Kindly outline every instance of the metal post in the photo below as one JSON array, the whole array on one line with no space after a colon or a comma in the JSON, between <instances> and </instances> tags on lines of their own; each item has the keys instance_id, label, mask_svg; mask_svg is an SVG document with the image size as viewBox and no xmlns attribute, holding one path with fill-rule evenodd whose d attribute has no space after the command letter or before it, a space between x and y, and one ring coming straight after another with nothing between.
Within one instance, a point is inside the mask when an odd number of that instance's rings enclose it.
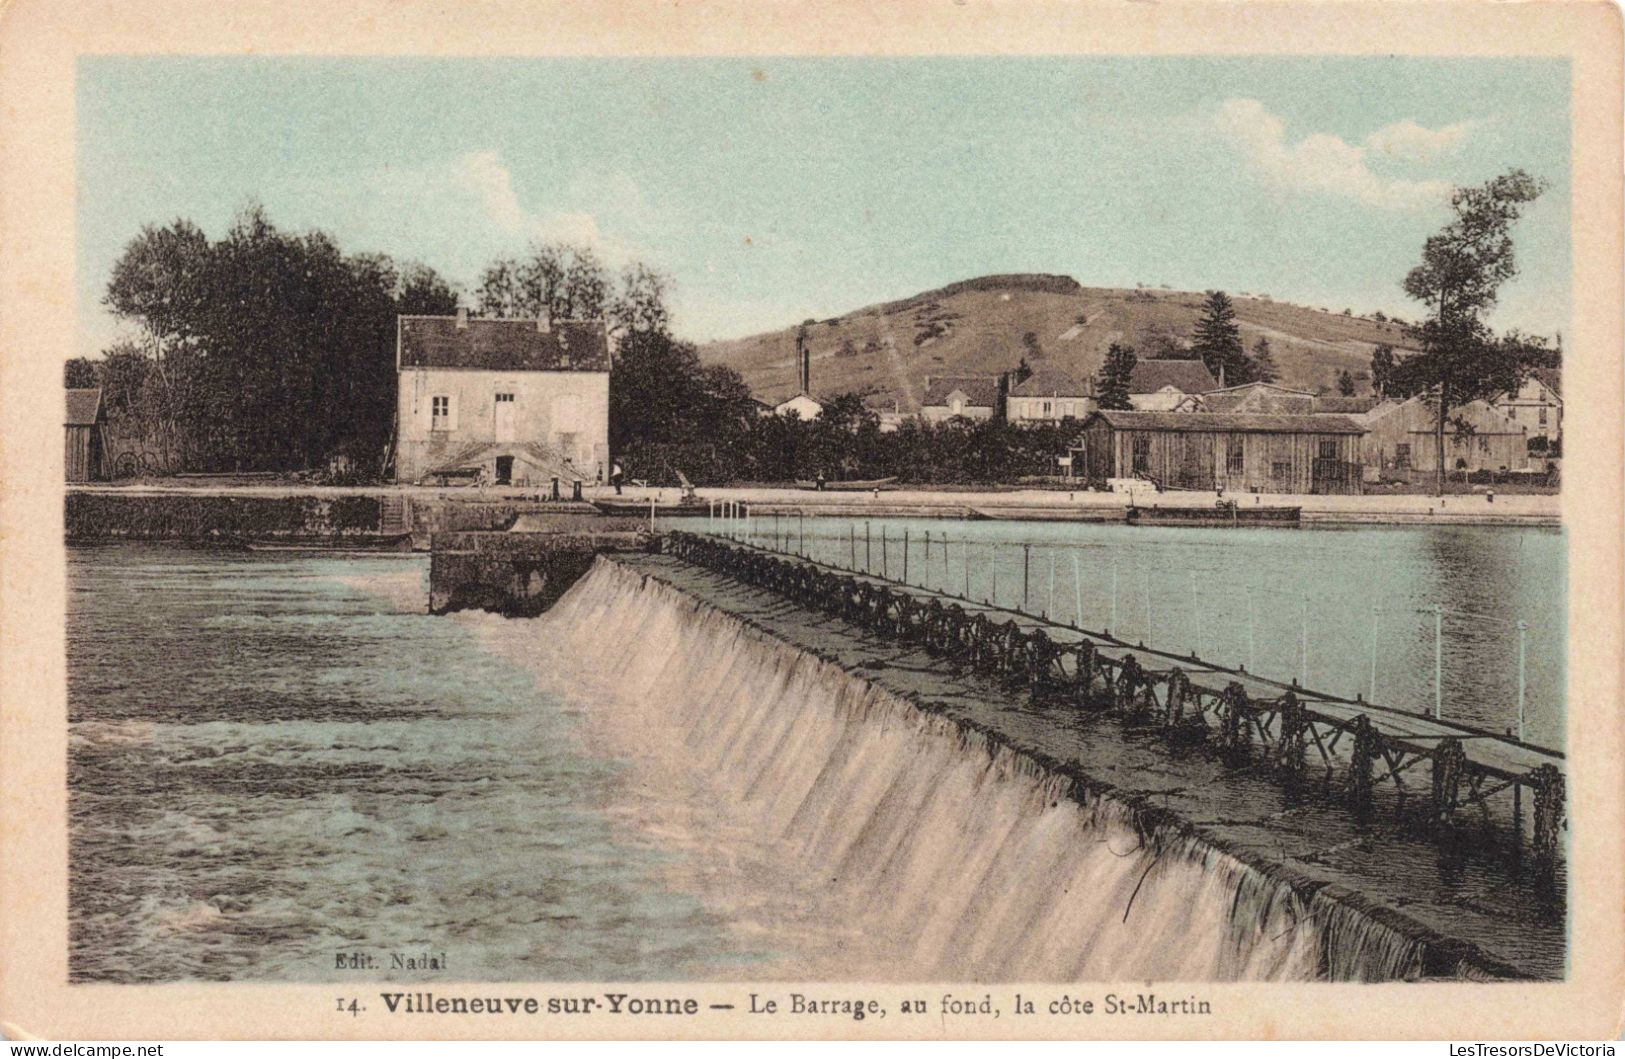
<instances>
[{"instance_id":1,"label":"metal post","mask_svg":"<svg viewBox=\"0 0 1625 1059\"><path fill-rule=\"evenodd\" d=\"M1517 623L1519 638L1518 661L1518 698L1517 729L1519 742L1524 741L1525 735L1526 668L1527 622L1521 619Z\"/></svg>"},{"instance_id":2,"label":"metal post","mask_svg":"<svg viewBox=\"0 0 1625 1059\"><path fill-rule=\"evenodd\" d=\"M1442 616L1443 610L1442 605L1435 604L1434 608L1435 624L1435 719L1442 719Z\"/></svg>"},{"instance_id":3,"label":"metal post","mask_svg":"<svg viewBox=\"0 0 1625 1059\"><path fill-rule=\"evenodd\" d=\"M1309 598L1307 592L1302 596L1301 607L1300 662L1300 674L1299 685L1307 688L1308 650L1307 642L1308 612Z\"/></svg>"},{"instance_id":4,"label":"metal post","mask_svg":"<svg viewBox=\"0 0 1625 1059\"><path fill-rule=\"evenodd\" d=\"M1380 604L1374 603L1372 607L1372 624L1370 654L1370 668L1368 694L1368 701L1375 702L1376 698L1377 665L1379 629Z\"/></svg>"},{"instance_id":5,"label":"metal post","mask_svg":"<svg viewBox=\"0 0 1625 1059\"><path fill-rule=\"evenodd\" d=\"M1149 586L1149 569L1142 569L1142 582L1145 612L1145 629L1142 639L1142 644L1152 639L1152 613L1151 598Z\"/></svg>"},{"instance_id":6,"label":"metal post","mask_svg":"<svg viewBox=\"0 0 1625 1059\"><path fill-rule=\"evenodd\" d=\"M1050 552L1048 593L1047 594L1047 603L1045 611L1045 618L1049 617L1054 611L1054 600L1056 565L1056 559L1053 549Z\"/></svg>"},{"instance_id":7,"label":"metal post","mask_svg":"<svg viewBox=\"0 0 1625 1059\"><path fill-rule=\"evenodd\" d=\"M1249 647L1248 664L1248 672L1256 672L1256 591L1249 587L1248 592L1249 609L1248 636Z\"/></svg>"},{"instance_id":8,"label":"metal post","mask_svg":"<svg viewBox=\"0 0 1625 1059\"><path fill-rule=\"evenodd\" d=\"M993 543L990 547L990 598L985 601L992 605L997 605L997 555L998 545Z\"/></svg>"},{"instance_id":9,"label":"metal post","mask_svg":"<svg viewBox=\"0 0 1625 1059\"><path fill-rule=\"evenodd\" d=\"M864 571L866 573L870 572L872 565L872 541L870 524L867 520L865 523L865 543L866 547Z\"/></svg>"},{"instance_id":10,"label":"metal post","mask_svg":"<svg viewBox=\"0 0 1625 1059\"><path fill-rule=\"evenodd\" d=\"M968 603L971 599L970 588L970 566L971 562L968 538L962 541L962 553L964 580L964 592L963 597Z\"/></svg>"},{"instance_id":11,"label":"metal post","mask_svg":"<svg viewBox=\"0 0 1625 1059\"><path fill-rule=\"evenodd\" d=\"M908 578L909 550L909 532L905 527L903 538L903 558L902 581L905 585L909 583Z\"/></svg>"},{"instance_id":12,"label":"metal post","mask_svg":"<svg viewBox=\"0 0 1625 1059\"><path fill-rule=\"evenodd\" d=\"M650 531L651 533L655 532L655 501L651 496L650 503Z\"/></svg>"},{"instance_id":13,"label":"metal post","mask_svg":"<svg viewBox=\"0 0 1625 1059\"><path fill-rule=\"evenodd\" d=\"M1114 558L1112 570L1111 628L1121 630L1118 618L1119 576L1119 565Z\"/></svg>"},{"instance_id":14,"label":"metal post","mask_svg":"<svg viewBox=\"0 0 1625 1059\"><path fill-rule=\"evenodd\" d=\"M1023 544L1023 551L1022 612L1030 612L1029 598L1030 544Z\"/></svg>"},{"instance_id":15,"label":"metal post","mask_svg":"<svg viewBox=\"0 0 1625 1059\"><path fill-rule=\"evenodd\" d=\"M1080 566L1078 555L1074 550L1071 557L1074 577L1075 601L1074 627L1081 630L1083 622L1082 615Z\"/></svg>"},{"instance_id":16,"label":"metal post","mask_svg":"<svg viewBox=\"0 0 1625 1059\"><path fill-rule=\"evenodd\" d=\"M805 515L804 511L798 511L798 531L799 545L798 550L800 555L805 558L808 554L807 550L805 534Z\"/></svg>"},{"instance_id":17,"label":"metal post","mask_svg":"<svg viewBox=\"0 0 1625 1059\"><path fill-rule=\"evenodd\" d=\"M881 534L882 538L882 578L889 578L888 552L887 543L888 539L886 531L883 525Z\"/></svg>"},{"instance_id":18,"label":"metal post","mask_svg":"<svg viewBox=\"0 0 1625 1059\"><path fill-rule=\"evenodd\" d=\"M856 570L855 543L855 523L849 525L849 540L850 548L849 565L848 570Z\"/></svg>"},{"instance_id":19,"label":"metal post","mask_svg":"<svg viewBox=\"0 0 1625 1059\"><path fill-rule=\"evenodd\" d=\"M1201 646L1201 622L1198 592L1195 571L1191 570L1189 574L1194 632L1192 652L1193 657L1199 657Z\"/></svg>"}]
</instances>

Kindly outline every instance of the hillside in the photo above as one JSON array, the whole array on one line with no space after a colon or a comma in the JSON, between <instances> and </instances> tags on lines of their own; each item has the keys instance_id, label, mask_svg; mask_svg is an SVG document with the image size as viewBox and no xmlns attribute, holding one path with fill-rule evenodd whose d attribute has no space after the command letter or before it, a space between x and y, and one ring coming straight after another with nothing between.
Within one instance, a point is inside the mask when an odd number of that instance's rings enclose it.
<instances>
[{"instance_id":1,"label":"hillside","mask_svg":"<svg viewBox=\"0 0 1625 1059\"><path fill-rule=\"evenodd\" d=\"M1087 288L1064 276L1015 275L968 280L902 300L870 306L808 326L814 394L854 392L894 395L905 412L916 409L926 376L960 372L995 373L1013 368L1024 354L1034 368L1046 366L1084 377L1095 374L1110 343L1127 341L1143 355L1160 340L1188 341L1200 315L1204 294L1166 290ZM1266 297L1230 292L1248 350L1260 335L1268 336L1283 384L1312 390L1333 387L1337 374L1347 368L1357 377L1359 393L1367 392L1370 351L1384 341L1400 350L1408 345L1400 327L1382 321L1277 302ZM703 360L735 367L758 398L775 403L797 392L794 325L778 331L710 343L699 348ZM1041 356L1034 356L1025 335L1032 333Z\"/></svg>"}]
</instances>

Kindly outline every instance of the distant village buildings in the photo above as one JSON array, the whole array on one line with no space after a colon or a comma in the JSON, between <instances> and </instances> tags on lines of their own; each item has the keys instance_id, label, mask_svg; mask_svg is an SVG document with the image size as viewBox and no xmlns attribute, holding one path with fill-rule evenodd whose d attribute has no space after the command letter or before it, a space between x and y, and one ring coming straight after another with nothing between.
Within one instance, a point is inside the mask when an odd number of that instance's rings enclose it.
<instances>
[{"instance_id":1,"label":"distant village buildings","mask_svg":"<svg viewBox=\"0 0 1625 1059\"><path fill-rule=\"evenodd\" d=\"M606 330L602 322L470 318L465 309L452 316L400 316L397 339L398 396L395 471L397 481L476 479L498 484L531 485L594 480L608 475L608 402L610 359Z\"/></svg>"},{"instance_id":2,"label":"distant village buildings","mask_svg":"<svg viewBox=\"0 0 1625 1059\"><path fill-rule=\"evenodd\" d=\"M1437 469L1437 410L1422 397L1414 397L1402 402L1388 400L1358 418L1367 431L1360 445L1366 480L1409 480L1414 476L1432 479ZM1445 428L1445 470L1450 471L1525 471L1530 469L1526 429L1485 401L1473 401L1450 409Z\"/></svg>"},{"instance_id":3,"label":"distant village buildings","mask_svg":"<svg viewBox=\"0 0 1625 1059\"><path fill-rule=\"evenodd\" d=\"M1000 404L1000 382L996 375L946 375L941 376L926 376L926 393L921 402L920 417L927 422L936 423L959 417L976 420L993 419Z\"/></svg>"},{"instance_id":4,"label":"distant village buildings","mask_svg":"<svg viewBox=\"0 0 1625 1059\"><path fill-rule=\"evenodd\" d=\"M1144 411L1171 411L1180 405L1187 396L1205 394L1218 389L1218 382L1200 359L1146 359L1137 362L1131 374L1129 385L1129 400L1133 409Z\"/></svg>"},{"instance_id":5,"label":"distant village buildings","mask_svg":"<svg viewBox=\"0 0 1625 1059\"><path fill-rule=\"evenodd\" d=\"M1555 369L1543 368L1535 371L1516 392L1503 395L1493 400L1492 405L1510 421L1522 427L1530 438L1547 438L1549 448L1557 448L1561 445L1563 409L1560 373Z\"/></svg>"},{"instance_id":6,"label":"distant village buildings","mask_svg":"<svg viewBox=\"0 0 1625 1059\"><path fill-rule=\"evenodd\" d=\"M1058 423L1067 418L1081 419L1096 407L1093 380L1077 380L1069 374L1055 369L1040 368L1025 380L1011 388L1007 400L1007 419L1013 423Z\"/></svg>"}]
</instances>

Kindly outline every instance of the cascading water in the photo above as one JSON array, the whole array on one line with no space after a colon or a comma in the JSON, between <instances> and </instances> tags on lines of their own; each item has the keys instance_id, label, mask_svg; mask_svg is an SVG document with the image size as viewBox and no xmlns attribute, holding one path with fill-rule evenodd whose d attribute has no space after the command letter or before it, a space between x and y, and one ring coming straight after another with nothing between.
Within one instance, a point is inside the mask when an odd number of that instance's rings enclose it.
<instances>
[{"instance_id":1,"label":"cascading water","mask_svg":"<svg viewBox=\"0 0 1625 1059\"><path fill-rule=\"evenodd\" d=\"M1142 833L1119 803L1078 793L1072 781L1026 756L622 565L604 559L538 623L510 623L511 635L546 639L549 676L572 688L586 728L613 744L629 762L629 780L649 796L701 804L706 831L748 836L761 850L752 885L785 888L809 915L841 925L875 954L819 969L825 976L992 980L1228 980L1391 979L1418 974L1422 947L1399 932L1330 899L1309 899L1186 832ZM709 885L722 890L746 885L730 877L730 864L714 869Z\"/></svg>"}]
</instances>

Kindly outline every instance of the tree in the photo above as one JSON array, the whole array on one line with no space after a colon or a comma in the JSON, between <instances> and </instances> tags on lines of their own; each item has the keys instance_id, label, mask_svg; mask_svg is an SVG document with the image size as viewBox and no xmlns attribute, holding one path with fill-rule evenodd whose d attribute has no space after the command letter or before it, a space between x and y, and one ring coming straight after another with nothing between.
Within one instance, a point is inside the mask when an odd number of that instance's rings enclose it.
<instances>
[{"instance_id":1,"label":"tree","mask_svg":"<svg viewBox=\"0 0 1625 1059\"><path fill-rule=\"evenodd\" d=\"M1354 378L1348 369L1344 369L1337 377L1336 384L1339 395L1345 397L1351 397L1355 395L1356 388Z\"/></svg>"},{"instance_id":2,"label":"tree","mask_svg":"<svg viewBox=\"0 0 1625 1059\"><path fill-rule=\"evenodd\" d=\"M1273 383L1279 380L1279 372L1273 357L1273 352L1267 337L1261 335L1255 342L1251 356L1250 370L1254 380L1269 383Z\"/></svg>"},{"instance_id":3,"label":"tree","mask_svg":"<svg viewBox=\"0 0 1625 1059\"><path fill-rule=\"evenodd\" d=\"M1018 385L1026 381L1032 376L1033 370L1024 355L1014 370L1012 378L1012 385Z\"/></svg>"},{"instance_id":4,"label":"tree","mask_svg":"<svg viewBox=\"0 0 1625 1059\"><path fill-rule=\"evenodd\" d=\"M82 389L100 386L98 366L96 362L84 357L75 357L64 362L64 387L70 389Z\"/></svg>"},{"instance_id":5,"label":"tree","mask_svg":"<svg viewBox=\"0 0 1625 1059\"><path fill-rule=\"evenodd\" d=\"M1386 396L1395 365L1394 351L1391 345L1384 343L1378 345L1371 354L1370 369L1373 392L1379 396Z\"/></svg>"},{"instance_id":6,"label":"tree","mask_svg":"<svg viewBox=\"0 0 1625 1059\"><path fill-rule=\"evenodd\" d=\"M1443 494L1445 467L1445 429L1452 409L1469 401L1516 389L1532 368L1551 358L1543 343L1514 334L1497 338L1482 319L1495 304L1500 288L1518 273L1510 230L1525 208L1545 190L1545 183L1516 168L1479 186L1456 189L1451 198L1452 220L1424 242L1421 262L1405 276L1405 293L1428 308L1427 319L1409 330L1422 349L1394 367L1388 379L1393 391L1400 396L1425 395L1433 408L1435 421L1436 491Z\"/></svg>"},{"instance_id":7,"label":"tree","mask_svg":"<svg viewBox=\"0 0 1625 1059\"><path fill-rule=\"evenodd\" d=\"M1130 378L1137 363L1137 357L1134 348L1113 343L1108 350L1096 380L1096 395L1099 408L1110 410L1125 410L1132 407L1129 397Z\"/></svg>"},{"instance_id":8,"label":"tree","mask_svg":"<svg viewBox=\"0 0 1625 1059\"><path fill-rule=\"evenodd\" d=\"M663 273L640 262L635 262L623 268L619 280L619 287L612 300L610 310L610 326L618 342L629 335L669 333L670 315L666 300L671 280Z\"/></svg>"},{"instance_id":9,"label":"tree","mask_svg":"<svg viewBox=\"0 0 1625 1059\"><path fill-rule=\"evenodd\" d=\"M613 287L610 274L592 249L565 243L532 243L524 259L500 258L485 269L476 288L479 314L491 317L597 320L608 318ZM657 301L664 290L657 282ZM639 280L659 277L653 272Z\"/></svg>"},{"instance_id":10,"label":"tree","mask_svg":"<svg viewBox=\"0 0 1625 1059\"><path fill-rule=\"evenodd\" d=\"M1197 325L1192 348L1222 385L1230 386L1252 381L1251 366L1244 352L1232 302L1223 291L1211 291L1208 296L1203 315Z\"/></svg>"},{"instance_id":11,"label":"tree","mask_svg":"<svg viewBox=\"0 0 1625 1059\"><path fill-rule=\"evenodd\" d=\"M1024 333L1022 340L1025 352L1024 356L1028 356L1035 360L1042 360L1046 354L1042 347L1037 332L1028 330Z\"/></svg>"}]
</instances>

